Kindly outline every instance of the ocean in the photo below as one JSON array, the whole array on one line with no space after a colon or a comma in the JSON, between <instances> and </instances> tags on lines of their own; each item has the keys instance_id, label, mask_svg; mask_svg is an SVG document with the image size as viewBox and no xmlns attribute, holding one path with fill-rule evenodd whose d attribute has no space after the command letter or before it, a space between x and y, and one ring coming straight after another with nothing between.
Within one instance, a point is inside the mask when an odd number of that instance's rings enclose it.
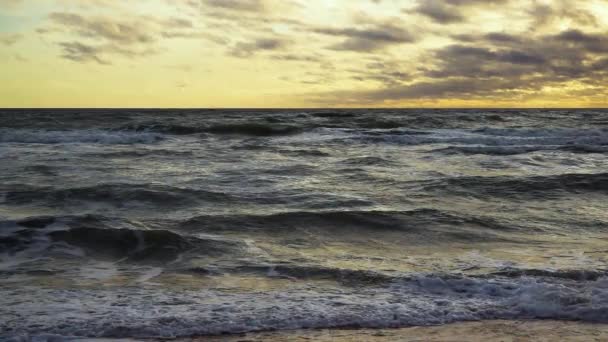
<instances>
[{"instance_id":1,"label":"ocean","mask_svg":"<svg viewBox=\"0 0 608 342\"><path fill-rule=\"evenodd\" d=\"M391 328L445 324L464 321L545 319L608 323L608 110L393 109L191 110L52 110L0 110L0 340L94 338L169 338L297 329L346 328Z\"/></svg>"}]
</instances>

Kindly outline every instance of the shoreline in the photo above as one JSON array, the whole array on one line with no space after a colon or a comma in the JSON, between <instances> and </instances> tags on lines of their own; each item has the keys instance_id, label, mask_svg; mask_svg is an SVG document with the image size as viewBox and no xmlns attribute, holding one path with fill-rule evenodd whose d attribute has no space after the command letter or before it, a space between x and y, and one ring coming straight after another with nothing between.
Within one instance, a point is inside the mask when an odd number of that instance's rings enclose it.
<instances>
[{"instance_id":1,"label":"shoreline","mask_svg":"<svg viewBox=\"0 0 608 342\"><path fill-rule=\"evenodd\" d=\"M608 341L608 324L567 321L543 320L492 320L488 321L462 322L436 326L420 326L391 329L333 329L272 331L219 336L206 336L186 338L180 338L172 341L187 342L220 341L236 342L241 341L339 341L344 342L367 341L379 341L383 342L396 341L428 341L473 342L502 341L506 342L541 341L579 341L583 342L594 341Z\"/></svg>"}]
</instances>

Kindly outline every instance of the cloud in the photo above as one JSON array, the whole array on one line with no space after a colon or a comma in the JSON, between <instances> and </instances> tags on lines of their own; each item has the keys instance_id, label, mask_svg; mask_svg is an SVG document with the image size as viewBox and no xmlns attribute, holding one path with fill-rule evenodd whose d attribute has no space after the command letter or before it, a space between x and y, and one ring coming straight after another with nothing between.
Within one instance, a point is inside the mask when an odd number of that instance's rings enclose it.
<instances>
[{"instance_id":1,"label":"cloud","mask_svg":"<svg viewBox=\"0 0 608 342\"><path fill-rule=\"evenodd\" d=\"M436 22L444 24L447 24L465 21L465 17L457 10L449 6L445 5L445 3L439 0L427 0L419 2L415 10L418 13L422 15L430 18Z\"/></svg>"},{"instance_id":2,"label":"cloud","mask_svg":"<svg viewBox=\"0 0 608 342\"><path fill-rule=\"evenodd\" d=\"M72 13L51 13L48 18L54 23L59 24L72 30L77 34L83 37L92 38L102 38L111 41L128 44L141 43L148 43L155 40L150 33L149 25L142 21L125 21L99 17L85 17L81 15Z\"/></svg>"},{"instance_id":3,"label":"cloud","mask_svg":"<svg viewBox=\"0 0 608 342\"><path fill-rule=\"evenodd\" d=\"M491 49L466 45L458 45L458 44L435 50L436 64L439 69L432 70L426 73L428 77L439 78L461 76L484 77L501 76L505 73L513 74L515 66L522 70L516 73L526 72L526 67L530 65L535 66L544 65L546 62L545 58L541 55L521 50L505 48L501 49Z\"/></svg>"},{"instance_id":4,"label":"cloud","mask_svg":"<svg viewBox=\"0 0 608 342\"><path fill-rule=\"evenodd\" d=\"M81 62L94 61L100 64L110 64L109 62L104 60L99 56L102 52L102 48L84 44L79 42L62 42L58 44L63 48L63 53L62 57L72 61Z\"/></svg>"},{"instance_id":5,"label":"cloud","mask_svg":"<svg viewBox=\"0 0 608 342\"><path fill-rule=\"evenodd\" d=\"M9 46L13 45L22 39L23 39L23 35L19 33L1 33L0 31L0 44L4 45Z\"/></svg>"},{"instance_id":6,"label":"cloud","mask_svg":"<svg viewBox=\"0 0 608 342\"><path fill-rule=\"evenodd\" d=\"M260 12L265 10L265 5L264 1L260 0L203 0L204 4L210 7L214 7L222 9L226 9L239 11Z\"/></svg>"},{"instance_id":7,"label":"cloud","mask_svg":"<svg viewBox=\"0 0 608 342\"><path fill-rule=\"evenodd\" d=\"M470 7L474 7L497 5L502 5L507 3L511 0L418 0L417 4L412 10L404 10L404 12L418 14L432 19L434 22L442 24L448 24L459 23L467 21L467 17L463 11L463 7L469 7L467 10L470 11Z\"/></svg>"},{"instance_id":8,"label":"cloud","mask_svg":"<svg viewBox=\"0 0 608 342\"><path fill-rule=\"evenodd\" d=\"M582 0L575 3L567 0L368 0L362 1L336 0L331 2L296 0L154 0L152 5L132 0L50 0L57 5L41 8L37 13L46 10L55 11L35 27L16 22L14 29L24 30L19 34L0 33L0 46L15 44L23 37L28 37L28 44L19 44L20 52L34 60L30 44L36 34L52 44L58 56L69 61L107 65L166 52L172 52L149 61L163 67L168 65L184 74L209 68L218 73L229 65L247 65L249 58L256 57L259 68L244 68L243 77L251 77L258 72L270 72L273 80L280 77L330 91L320 100L340 102L340 96L364 103L417 99L454 99L511 97L558 89L569 93L572 84L581 89L608 84L608 41L606 21L600 17L601 11L593 12L607 0ZM227 55L243 60L232 59L224 65L220 58ZM0 4L19 4L20 0L0 0ZM31 1L21 8L31 12ZM339 92L331 92L338 87L345 87Z\"/></svg>"},{"instance_id":9,"label":"cloud","mask_svg":"<svg viewBox=\"0 0 608 342\"><path fill-rule=\"evenodd\" d=\"M146 16L132 16L119 19L114 17L85 15L68 12L52 12L48 17L51 24L51 28L38 28L37 33L59 33L63 32L74 37L73 41L63 41L57 45L63 50L62 57L77 62L96 62L102 64L110 64L108 55L117 55L130 58L142 57L158 53L163 50L156 46L162 39L205 39L220 44L227 43L222 38L199 30L191 20L186 18L172 17L163 18Z\"/></svg>"},{"instance_id":10,"label":"cloud","mask_svg":"<svg viewBox=\"0 0 608 342\"><path fill-rule=\"evenodd\" d=\"M419 73L409 74L406 67L401 71L398 64L387 66L379 62L378 67L368 63L356 77L366 81L373 80L381 81L383 86L376 89L361 91L340 91L317 95L316 101L323 104L332 103L367 104L389 101L399 101L417 99L483 99L506 98L515 99L541 92L547 87L562 88L573 82L579 85L579 89L596 88L608 82L608 36L605 32L593 33L572 29L555 33L536 36L517 36L503 32L495 33L456 35L460 42L432 50L424 66L417 69Z\"/></svg>"},{"instance_id":11,"label":"cloud","mask_svg":"<svg viewBox=\"0 0 608 342\"><path fill-rule=\"evenodd\" d=\"M322 62L323 60L321 56L317 55L303 55L290 53L288 54L279 54L270 56L271 59L282 61L307 62Z\"/></svg>"},{"instance_id":12,"label":"cloud","mask_svg":"<svg viewBox=\"0 0 608 342\"><path fill-rule=\"evenodd\" d=\"M574 6L572 1L555 0L550 4L539 3L535 1L531 8L527 9L527 13L530 17L532 22L530 26L532 31L537 31L545 27L563 20L569 20L578 25L587 26L598 26L597 18L582 6Z\"/></svg>"},{"instance_id":13,"label":"cloud","mask_svg":"<svg viewBox=\"0 0 608 342\"><path fill-rule=\"evenodd\" d=\"M363 68L353 68L349 70L353 75L352 79L362 82L374 81L386 86L395 86L403 84L404 82L411 81L412 75L408 72L404 71L405 68L402 66L400 61L387 61L377 57L374 61L366 63Z\"/></svg>"},{"instance_id":14,"label":"cloud","mask_svg":"<svg viewBox=\"0 0 608 342\"><path fill-rule=\"evenodd\" d=\"M231 49L230 54L235 57L244 58L249 57L260 51L268 51L281 50L291 42L285 39L277 38L260 38L249 42L239 42Z\"/></svg>"},{"instance_id":15,"label":"cloud","mask_svg":"<svg viewBox=\"0 0 608 342\"><path fill-rule=\"evenodd\" d=\"M554 39L560 42L574 46L582 48L590 52L599 53L608 53L608 35L605 33L600 34L594 33L585 33L577 29L571 29L562 32L552 37Z\"/></svg>"},{"instance_id":16,"label":"cloud","mask_svg":"<svg viewBox=\"0 0 608 342\"><path fill-rule=\"evenodd\" d=\"M320 34L345 38L342 42L329 46L329 49L362 52L370 52L382 49L389 45L395 44L410 43L414 42L416 38L406 30L392 24L381 24L358 28L316 28L313 32Z\"/></svg>"},{"instance_id":17,"label":"cloud","mask_svg":"<svg viewBox=\"0 0 608 342\"><path fill-rule=\"evenodd\" d=\"M103 65L108 65L113 64L103 56L113 55L120 55L129 58L142 57L158 53L158 51L152 48L140 49L127 48L112 44L91 45L76 41L70 42L61 42L57 44L62 48L63 52L61 56L66 59L77 62L96 62Z\"/></svg>"}]
</instances>

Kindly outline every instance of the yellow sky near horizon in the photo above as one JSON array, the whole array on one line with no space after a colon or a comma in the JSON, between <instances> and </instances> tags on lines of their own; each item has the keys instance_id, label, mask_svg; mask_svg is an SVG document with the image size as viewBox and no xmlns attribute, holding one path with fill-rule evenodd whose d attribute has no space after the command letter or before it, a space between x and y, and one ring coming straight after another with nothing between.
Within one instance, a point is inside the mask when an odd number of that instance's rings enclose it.
<instances>
[{"instance_id":1,"label":"yellow sky near horizon","mask_svg":"<svg viewBox=\"0 0 608 342\"><path fill-rule=\"evenodd\" d=\"M608 0L600 0L443 0L122 0L0 0L0 107L383 107L608 107Z\"/></svg>"}]
</instances>

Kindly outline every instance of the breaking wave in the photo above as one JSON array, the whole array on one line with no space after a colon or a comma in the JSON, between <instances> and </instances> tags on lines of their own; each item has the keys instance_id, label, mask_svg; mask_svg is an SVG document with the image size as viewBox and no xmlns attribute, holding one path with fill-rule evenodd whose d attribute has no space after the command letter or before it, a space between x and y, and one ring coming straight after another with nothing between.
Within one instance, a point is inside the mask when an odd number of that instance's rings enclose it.
<instances>
[{"instance_id":1,"label":"breaking wave","mask_svg":"<svg viewBox=\"0 0 608 342\"><path fill-rule=\"evenodd\" d=\"M250 293L221 293L212 289L165 291L160 292L153 288L120 288L89 290L71 290L46 288L8 289L6 294L14 299L26 292L31 301L21 301L2 309L8 314L3 336L47 334L66 336L120 338L166 338L216 335L271 330L336 328L392 328L443 324L461 321L501 319L556 319L608 323L608 278L576 282L562 279L523 276L515 278L501 277L483 278L433 274L412 276L387 282L366 282L366 286L343 287L338 291L329 288L321 292L295 287L289 289ZM15 313L35 310L43 315L32 315L16 318ZM57 305L70 306L69 312L56 312ZM129 303L129 314L125 315L123 303ZM89 305L75 305L84 301ZM63 324L68 318L72 324ZM91 314L90 307L96 308Z\"/></svg>"},{"instance_id":2,"label":"breaking wave","mask_svg":"<svg viewBox=\"0 0 608 342\"><path fill-rule=\"evenodd\" d=\"M140 223L128 221L123 219L119 220L95 215L77 216L55 217L50 216L29 218L13 222L9 221L2 222L6 232L0 237L0 254L5 253L9 255L30 250L37 254L30 257L39 257L47 253L52 253L57 246L66 244L77 249L89 258L96 258L122 260L136 262L163 262L175 260L186 252L198 256L217 256L227 254L235 255L243 248L243 244L233 241L197 237L183 234L163 229L150 229Z\"/></svg>"}]
</instances>

